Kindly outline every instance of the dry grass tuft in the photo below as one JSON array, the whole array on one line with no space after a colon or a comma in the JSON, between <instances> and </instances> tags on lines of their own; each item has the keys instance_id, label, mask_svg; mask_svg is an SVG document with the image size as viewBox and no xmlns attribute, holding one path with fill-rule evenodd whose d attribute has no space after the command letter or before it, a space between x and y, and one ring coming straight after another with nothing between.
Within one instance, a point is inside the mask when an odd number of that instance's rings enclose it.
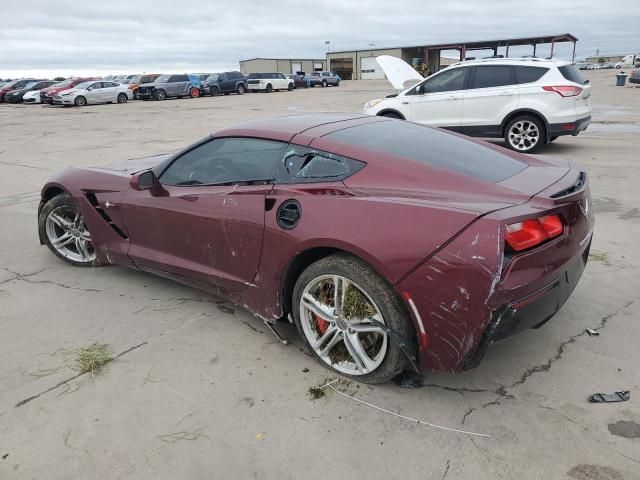
<instances>
[{"instance_id":1,"label":"dry grass tuft","mask_svg":"<svg viewBox=\"0 0 640 480\"><path fill-rule=\"evenodd\" d=\"M107 366L114 358L111 354L109 345L95 343L87 347L78 349L76 353L76 369L82 373L90 373L93 375L99 375L105 372Z\"/></svg>"}]
</instances>

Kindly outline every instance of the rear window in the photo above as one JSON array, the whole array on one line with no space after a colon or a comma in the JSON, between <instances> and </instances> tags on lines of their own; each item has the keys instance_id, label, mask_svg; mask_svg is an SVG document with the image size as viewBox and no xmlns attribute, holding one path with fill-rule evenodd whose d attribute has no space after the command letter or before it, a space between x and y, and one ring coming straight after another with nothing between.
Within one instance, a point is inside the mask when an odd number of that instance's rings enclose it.
<instances>
[{"instance_id":1,"label":"rear window","mask_svg":"<svg viewBox=\"0 0 640 480\"><path fill-rule=\"evenodd\" d=\"M585 79L579 70L574 64L567 65L558 67L558 69L565 79L575 83L582 84L586 84L590 82L586 79Z\"/></svg>"},{"instance_id":2,"label":"rear window","mask_svg":"<svg viewBox=\"0 0 640 480\"><path fill-rule=\"evenodd\" d=\"M516 66L515 69L517 81L518 84L522 84L531 83L539 80L549 69L544 67L524 66Z\"/></svg>"},{"instance_id":3,"label":"rear window","mask_svg":"<svg viewBox=\"0 0 640 480\"><path fill-rule=\"evenodd\" d=\"M497 183L510 177L525 169L527 165L510 157L460 137L412 123L399 121L384 121L343 129L327 135L327 139L409 159L443 169L450 170L474 178Z\"/></svg>"}]
</instances>

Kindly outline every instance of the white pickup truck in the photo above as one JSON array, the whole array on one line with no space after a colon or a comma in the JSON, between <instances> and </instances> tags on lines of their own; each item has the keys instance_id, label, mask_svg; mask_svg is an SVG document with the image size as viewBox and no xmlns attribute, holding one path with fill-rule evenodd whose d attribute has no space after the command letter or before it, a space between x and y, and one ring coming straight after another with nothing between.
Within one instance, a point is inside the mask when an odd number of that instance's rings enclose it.
<instances>
[{"instance_id":1,"label":"white pickup truck","mask_svg":"<svg viewBox=\"0 0 640 480\"><path fill-rule=\"evenodd\" d=\"M248 77L247 83L249 91L265 91L268 93L279 90L288 90L290 91L294 89L294 81L286 77L281 73L251 73Z\"/></svg>"}]
</instances>

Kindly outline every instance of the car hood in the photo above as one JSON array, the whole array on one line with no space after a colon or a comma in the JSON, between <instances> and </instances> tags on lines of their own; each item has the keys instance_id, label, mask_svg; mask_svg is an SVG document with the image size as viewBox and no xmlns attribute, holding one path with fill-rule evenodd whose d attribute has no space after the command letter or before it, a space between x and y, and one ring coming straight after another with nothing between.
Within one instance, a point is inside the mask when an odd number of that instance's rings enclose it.
<instances>
[{"instance_id":1,"label":"car hood","mask_svg":"<svg viewBox=\"0 0 640 480\"><path fill-rule=\"evenodd\" d=\"M174 154L163 154L143 158L129 159L112 163L102 167L97 167L94 169L102 170L106 170L128 175L132 175L138 172L150 169L158 165L172 156Z\"/></svg>"},{"instance_id":2,"label":"car hood","mask_svg":"<svg viewBox=\"0 0 640 480\"><path fill-rule=\"evenodd\" d=\"M399 58L387 55L382 55L375 58L377 62L383 70L387 78L394 88L401 90L409 88L425 78L411 66Z\"/></svg>"}]
</instances>

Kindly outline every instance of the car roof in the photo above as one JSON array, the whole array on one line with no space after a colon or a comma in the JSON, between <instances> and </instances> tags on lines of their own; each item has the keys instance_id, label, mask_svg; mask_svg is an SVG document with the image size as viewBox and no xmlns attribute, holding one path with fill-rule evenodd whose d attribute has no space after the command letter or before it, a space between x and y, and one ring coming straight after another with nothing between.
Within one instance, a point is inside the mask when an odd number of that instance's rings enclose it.
<instances>
[{"instance_id":1,"label":"car roof","mask_svg":"<svg viewBox=\"0 0 640 480\"><path fill-rule=\"evenodd\" d=\"M452 67L465 66L474 65L484 65L488 64L495 65L514 65L537 66L563 66L573 63L569 61L527 57L529 58L489 58L460 61L449 66Z\"/></svg>"},{"instance_id":2,"label":"car roof","mask_svg":"<svg viewBox=\"0 0 640 480\"><path fill-rule=\"evenodd\" d=\"M366 123L372 119L380 122L381 118L362 114L346 113L312 113L314 114L296 115L249 120L215 132L211 135L216 137L235 136L266 138L290 142L294 136L302 134L307 131L324 125L323 133L327 133L344 127L343 121L357 124Z\"/></svg>"}]
</instances>

